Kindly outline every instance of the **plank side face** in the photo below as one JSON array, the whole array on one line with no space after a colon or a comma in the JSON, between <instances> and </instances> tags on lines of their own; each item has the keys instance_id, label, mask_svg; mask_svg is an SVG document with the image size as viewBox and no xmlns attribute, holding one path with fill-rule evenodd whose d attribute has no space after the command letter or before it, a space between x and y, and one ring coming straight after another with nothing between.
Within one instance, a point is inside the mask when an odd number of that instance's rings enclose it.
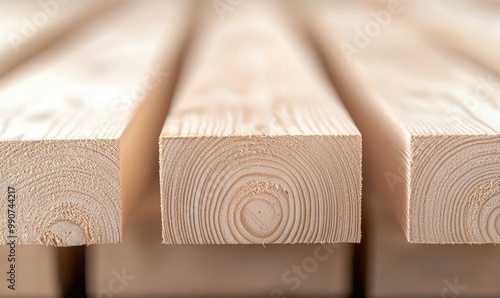
<instances>
[{"instance_id":1,"label":"plank side face","mask_svg":"<svg viewBox=\"0 0 500 298\"><path fill-rule=\"evenodd\" d=\"M389 142L373 142L366 151L373 151L383 157L371 156L397 162L386 172L382 166L372 172L372 180L390 173L393 177L380 182L392 186L386 196L392 197L398 206L407 206L396 211L403 220L409 242L419 243L500 243L500 228L498 221L500 166L500 104L498 92L484 80L489 76L494 83L499 79L460 56L426 44L412 32L394 21L364 48L352 56L352 62L344 65L359 74L359 85L371 89L366 98L355 96L344 99L348 101L356 101L351 110L355 119L364 118L365 125L361 129L364 134L390 134L384 138L396 140L393 145ZM323 11L321 21L317 23L318 35L325 50L332 49L342 56L338 41L327 41L326 34L333 31L339 32L341 41L351 43L357 34L351 28L358 28L371 20L367 11L362 9L357 11L347 5L342 11L331 6ZM376 102L381 107L376 114L363 108L363 102ZM402 134L393 129L384 130L387 120L391 118ZM405 148L395 156L388 156L390 151L384 149L391 147ZM406 188L406 196L397 196L395 185Z\"/></svg>"},{"instance_id":2,"label":"plank side face","mask_svg":"<svg viewBox=\"0 0 500 298\"><path fill-rule=\"evenodd\" d=\"M265 15L254 15L243 7L239 15L220 23L209 23L210 30L203 31L189 56L187 70L183 76L160 139L163 233L165 243L201 244L354 242L360 240L361 137L314 58L311 50L282 23Z\"/></svg>"},{"instance_id":3,"label":"plank side face","mask_svg":"<svg viewBox=\"0 0 500 298\"><path fill-rule=\"evenodd\" d=\"M0 187L6 190L10 186L17 190L18 242L22 244L39 244L65 246L101 243L115 243L121 240L122 209L120 176L123 175L121 155L122 147L121 137L138 112L144 99L167 76L153 63L170 19L179 19L171 1L138 1L126 3L123 8L87 25L53 49L12 72L0 82L0 103L2 110L0 121L0 149L2 160L0 167ZM2 230L0 243L6 243L8 231ZM0 212L7 214L7 202L1 201ZM6 217L2 217L3 230L7 228Z\"/></svg>"}]
</instances>

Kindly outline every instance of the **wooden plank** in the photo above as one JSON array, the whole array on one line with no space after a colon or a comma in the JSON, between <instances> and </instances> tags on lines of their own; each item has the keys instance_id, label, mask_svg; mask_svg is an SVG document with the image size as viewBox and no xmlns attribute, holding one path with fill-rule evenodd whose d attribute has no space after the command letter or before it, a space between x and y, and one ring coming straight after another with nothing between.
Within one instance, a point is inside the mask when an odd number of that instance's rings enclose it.
<instances>
[{"instance_id":1,"label":"wooden plank","mask_svg":"<svg viewBox=\"0 0 500 298\"><path fill-rule=\"evenodd\" d=\"M61 297L61 290L58 278L58 272L57 253L55 248L43 246L16 246L15 253L11 255L16 259L14 271L15 276L14 280L15 290L12 290L7 287L12 283L6 279L10 279L10 274L6 274L11 270L10 265L15 263L8 262L11 254L9 245L0 245L0 267L2 274L0 281L0 297L35 297L46 298Z\"/></svg>"},{"instance_id":2,"label":"wooden plank","mask_svg":"<svg viewBox=\"0 0 500 298\"><path fill-rule=\"evenodd\" d=\"M491 261L500 259L500 253L495 245L472 246L468 245L421 245L411 244L406 241L404 234L399 227L387 199L380 195L371 187L364 194L365 200L363 206L363 220L367 221L366 227L369 234L369 242L365 243L367 251L367 261L366 265L367 275L367 297L478 297L498 297L500 293L500 284L498 280L500 269L497 262Z\"/></svg>"},{"instance_id":3,"label":"wooden plank","mask_svg":"<svg viewBox=\"0 0 500 298\"><path fill-rule=\"evenodd\" d=\"M464 58L427 45L416 35L393 20L390 26L383 27L375 21L365 8L331 2L330 6L318 6L310 19L313 24L315 37L321 48L340 94L364 136L367 173L393 202L400 221L410 242L415 243L500 243L499 209L500 171L500 107L499 98L493 86L483 80L491 74ZM363 35L362 30L371 30L377 25L380 29L378 35ZM492 80L497 83L500 79L493 75Z\"/></svg>"},{"instance_id":4,"label":"wooden plank","mask_svg":"<svg viewBox=\"0 0 500 298\"><path fill-rule=\"evenodd\" d=\"M44 0L38 1L32 0L18 1L2 0L0 3L0 62L0 75L4 74L25 60L69 33L90 19L116 6L120 1L72 1Z\"/></svg>"},{"instance_id":5,"label":"wooden plank","mask_svg":"<svg viewBox=\"0 0 500 298\"><path fill-rule=\"evenodd\" d=\"M257 1L240 6L224 21L208 21L202 24L174 98L172 110L165 124L160 140L160 158L162 195L163 241L168 244L205 244L359 242L360 235L361 137L311 51L300 37L294 34L277 12L273 13L272 2L265 5Z\"/></svg>"},{"instance_id":6,"label":"wooden plank","mask_svg":"<svg viewBox=\"0 0 500 298\"><path fill-rule=\"evenodd\" d=\"M337 245L263 245L180 245L166 246L161 243L161 222L159 206L159 186L157 182L148 195L142 195L142 204L136 209L128 230L124 232L123 243L119 245L104 245L92 246L87 249L87 276L89 297L104 297L110 293L115 297L286 297L343 297L348 297L351 290L351 279L352 245L347 244ZM116 281L116 274L120 275L124 272L128 278L124 282ZM293 271L296 266L301 274L306 278L302 278Z\"/></svg>"},{"instance_id":7,"label":"wooden plank","mask_svg":"<svg viewBox=\"0 0 500 298\"><path fill-rule=\"evenodd\" d=\"M168 106L168 95L175 79L174 73L186 21L182 13L187 5L176 1L129 1L122 9L86 26L53 49L12 72L0 82L0 104L2 112L0 126L0 151L2 158L0 169L0 188L6 193L9 186L16 190L15 210L17 218L15 233L19 243L67 246L100 243L113 243L121 241L122 219L121 186L124 202L140 189L144 180L157 170L157 141ZM6 217L2 216L0 243L6 243L10 232L7 228ZM1 200L0 212L7 215L7 200ZM145 165L155 165L149 168L136 164L141 157Z\"/></svg>"}]
</instances>

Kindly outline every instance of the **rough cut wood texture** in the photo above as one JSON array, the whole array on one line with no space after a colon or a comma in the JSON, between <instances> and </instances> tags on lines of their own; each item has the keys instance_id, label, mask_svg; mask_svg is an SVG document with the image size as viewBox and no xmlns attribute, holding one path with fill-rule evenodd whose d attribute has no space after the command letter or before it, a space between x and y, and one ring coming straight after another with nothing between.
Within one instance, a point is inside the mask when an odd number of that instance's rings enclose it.
<instances>
[{"instance_id":1,"label":"rough cut wood texture","mask_svg":"<svg viewBox=\"0 0 500 298\"><path fill-rule=\"evenodd\" d=\"M366 222L368 241L363 243L367 250L367 261L366 265L367 279L366 289L368 297L380 298L397 297L500 297L500 284L498 280L500 273L500 268L495 260L500 259L500 252L497 246L491 244L478 246L462 245L418 245L407 243L404 234L398 227L397 222L387 200L376 193L373 188L369 188L364 194L363 209L363 218Z\"/></svg>"},{"instance_id":2,"label":"rough cut wood texture","mask_svg":"<svg viewBox=\"0 0 500 298\"><path fill-rule=\"evenodd\" d=\"M166 246L161 243L161 224L158 182L148 195L142 196L142 204L136 208L130 223L130 228L124 231L123 243L119 245L99 245L89 247L87 257L87 277L89 297L106 297L107 293L112 293L113 297L285 297L278 294L282 293L288 297L348 297L351 290L351 281L352 245L347 244L303 245L218 245L180 245ZM123 283L119 281L112 284L115 288L109 288L110 284L123 269L130 278ZM294 266L298 267L307 278L302 279L292 272Z\"/></svg>"},{"instance_id":3,"label":"rough cut wood texture","mask_svg":"<svg viewBox=\"0 0 500 298\"><path fill-rule=\"evenodd\" d=\"M207 22L200 31L174 99L172 110L165 124L160 141L160 154L163 233L163 243L190 244L297 243L340 242L358 242L360 237L361 137L311 52L297 36L293 35L278 15L271 17L264 12L272 6L255 8L251 2L237 9L227 20Z\"/></svg>"},{"instance_id":4,"label":"rough cut wood texture","mask_svg":"<svg viewBox=\"0 0 500 298\"><path fill-rule=\"evenodd\" d=\"M146 1L141 2L129 2L121 9L96 22L87 25L55 48L11 73L0 82L0 152L2 162L0 166L0 188L6 192L9 186L16 189L17 241L22 244L42 244L62 246L119 242L121 238L121 204L120 177L125 181L133 180L129 175L137 175L133 183L139 187L143 178L144 169L137 171L130 163L135 159L143 157L149 161L147 153L157 151L156 143L169 102L158 89L165 86L171 78L161 61L178 50L180 26L184 19L170 1ZM2 215L0 243L5 243L8 235L6 217ZM149 134L150 130L158 133L151 137L150 148L141 147L144 134ZM7 200L0 200L0 212L7 215ZM139 122L144 131L132 129ZM124 197L130 191L124 186Z\"/></svg>"},{"instance_id":5,"label":"rough cut wood texture","mask_svg":"<svg viewBox=\"0 0 500 298\"><path fill-rule=\"evenodd\" d=\"M348 4L333 3L328 7L320 6L311 19L318 40L340 93L351 114L365 137L366 170L393 201L409 241L415 243L500 243L500 101L494 86L485 81L488 72L462 57L428 46L414 34L393 21L363 47L353 54L344 56L341 47L355 44L356 34L353 28L365 28L373 19L362 7L358 10ZM493 82L499 81L499 77L492 77Z\"/></svg>"},{"instance_id":6,"label":"rough cut wood texture","mask_svg":"<svg viewBox=\"0 0 500 298\"><path fill-rule=\"evenodd\" d=\"M0 62L0 75L16 66L45 47L50 45L63 36L69 33L77 27L100 13L108 10L109 8L116 7L119 1L65 1L47 0L43 1L31 0L18 1L2 0L0 3Z\"/></svg>"}]
</instances>

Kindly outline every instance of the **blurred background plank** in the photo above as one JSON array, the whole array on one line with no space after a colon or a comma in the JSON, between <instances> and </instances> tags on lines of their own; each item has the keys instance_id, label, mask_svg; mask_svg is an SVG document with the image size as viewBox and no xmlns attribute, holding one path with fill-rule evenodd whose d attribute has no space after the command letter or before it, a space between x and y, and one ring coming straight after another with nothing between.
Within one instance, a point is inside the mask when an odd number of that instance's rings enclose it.
<instances>
[{"instance_id":1,"label":"blurred background plank","mask_svg":"<svg viewBox=\"0 0 500 298\"><path fill-rule=\"evenodd\" d=\"M500 257L500 252L495 245L420 245L407 243L403 232L398 225L387 199L378 194L373 187L367 187L363 202L363 219L367 221L365 232L370 234L368 242L364 243L367 253L366 271L367 275L367 297L381 298L396 297L500 297L500 268L497 261Z\"/></svg>"},{"instance_id":2,"label":"blurred background plank","mask_svg":"<svg viewBox=\"0 0 500 298\"><path fill-rule=\"evenodd\" d=\"M245 245L161 245L161 223L159 207L159 190L156 186L142 196L142 204L138 206L130 223L130 227L124 234L123 243L118 245L98 245L89 247L87 257L88 297L105 297L110 294L114 297L286 297L348 297L351 290L351 281L352 245L347 244L337 245Z\"/></svg>"}]
</instances>

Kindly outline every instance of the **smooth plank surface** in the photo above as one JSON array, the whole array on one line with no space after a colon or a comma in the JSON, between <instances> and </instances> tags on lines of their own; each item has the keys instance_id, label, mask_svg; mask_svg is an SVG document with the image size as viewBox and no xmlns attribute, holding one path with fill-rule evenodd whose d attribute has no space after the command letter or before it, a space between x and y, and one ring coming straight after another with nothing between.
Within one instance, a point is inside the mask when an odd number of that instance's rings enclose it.
<instances>
[{"instance_id":1,"label":"smooth plank surface","mask_svg":"<svg viewBox=\"0 0 500 298\"><path fill-rule=\"evenodd\" d=\"M139 170L129 164L141 156L147 161L149 152L156 152L156 143L168 106L168 97L159 89L169 86L173 80L173 74L169 77L168 61L176 58L185 17L180 13L184 2L161 1L128 1L117 11L87 25L50 51L11 73L0 82L0 104L2 112L0 120L0 152L2 159L0 167L0 187L6 190L9 186L16 189L17 241L22 244L40 244L66 246L99 243L115 243L120 241L122 226L122 191L125 198L131 191L119 181L132 181L138 188L143 180L156 170ZM1 217L2 230L0 242L5 243L8 235L6 217ZM157 134L150 135L150 149L144 146L144 136L156 130ZM2 214L7 214L7 203L4 199L0 204ZM131 128L139 124L143 131Z\"/></svg>"},{"instance_id":2,"label":"smooth plank surface","mask_svg":"<svg viewBox=\"0 0 500 298\"><path fill-rule=\"evenodd\" d=\"M142 196L142 204L136 208L129 229L124 232L123 243L116 245L104 245L92 246L87 249L87 277L89 297L102 297L111 292L114 297L304 297L349 297L351 286L353 247L349 244L301 245L218 245L161 245L161 222L159 206L159 189L157 181L156 186L151 188L149 193ZM119 282L112 283L116 276L124 273L129 277L123 284ZM110 284L121 289L112 291ZM300 276L293 269L298 268Z\"/></svg>"},{"instance_id":3,"label":"smooth plank surface","mask_svg":"<svg viewBox=\"0 0 500 298\"><path fill-rule=\"evenodd\" d=\"M483 80L491 73L462 57L427 44L415 34L394 20L363 47L354 52L347 51L349 45L355 46L358 31L352 28L365 28L374 20L364 7L338 2L331 2L326 6L318 6L311 18L316 38L321 48L340 93L351 114L365 137L366 169L377 185L392 202L409 241L416 243L500 243L500 202L500 103L497 90ZM500 80L495 76L491 76L494 82Z\"/></svg>"},{"instance_id":4,"label":"smooth plank surface","mask_svg":"<svg viewBox=\"0 0 500 298\"><path fill-rule=\"evenodd\" d=\"M361 136L342 105L315 57L313 52L279 13L274 13L273 3L253 2L241 7L223 22L209 19L200 25L201 29L190 53L160 139L160 160L163 230L163 242L169 244L238 244L356 242L360 241Z\"/></svg>"}]
</instances>

